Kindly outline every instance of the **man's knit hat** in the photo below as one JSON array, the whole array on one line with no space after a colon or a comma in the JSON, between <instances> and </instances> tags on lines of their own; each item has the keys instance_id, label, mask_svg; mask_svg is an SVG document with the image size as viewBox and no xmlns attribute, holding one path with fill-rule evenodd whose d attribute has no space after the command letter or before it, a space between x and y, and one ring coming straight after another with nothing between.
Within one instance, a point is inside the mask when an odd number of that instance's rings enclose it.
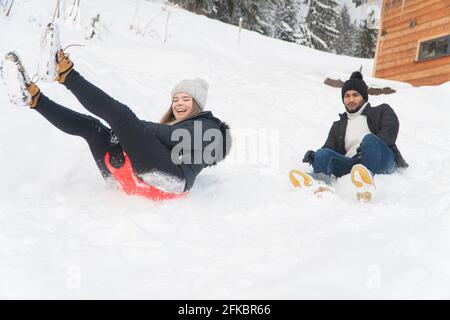
<instances>
[{"instance_id":1,"label":"man's knit hat","mask_svg":"<svg viewBox=\"0 0 450 320\"><path fill-rule=\"evenodd\" d=\"M366 102L368 101L368 88L365 82L364 82L362 74L358 71L354 71L351 76L350 79L345 82L342 88L341 94L342 96L342 101L344 101L344 97L345 93L349 90L353 90L359 92Z\"/></svg>"},{"instance_id":2,"label":"man's knit hat","mask_svg":"<svg viewBox=\"0 0 450 320\"><path fill-rule=\"evenodd\" d=\"M183 80L176 85L172 90L171 94L172 100L177 93L186 93L190 95L198 104L202 110L204 109L207 97L207 94L209 86L207 82L199 77L195 79L191 79Z\"/></svg>"}]
</instances>

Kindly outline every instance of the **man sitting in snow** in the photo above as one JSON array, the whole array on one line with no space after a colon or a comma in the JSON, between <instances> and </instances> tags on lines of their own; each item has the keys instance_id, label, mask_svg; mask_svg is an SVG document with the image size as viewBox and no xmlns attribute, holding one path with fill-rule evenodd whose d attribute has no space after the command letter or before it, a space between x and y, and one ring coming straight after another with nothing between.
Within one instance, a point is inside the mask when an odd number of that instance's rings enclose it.
<instances>
[{"instance_id":1,"label":"man sitting in snow","mask_svg":"<svg viewBox=\"0 0 450 320\"><path fill-rule=\"evenodd\" d=\"M307 151L302 161L313 166L315 174L339 177L352 172L352 181L356 186L359 182L354 180L357 173L361 181L373 185L372 178L374 174L390 174L398 168L409 167L395 144L399 130L399 121L393 109L387 103L372 107L368 101L368 89L360 72L353 72L349 80L345 82L342 88L342 100L347 111L339 115L341 119L333 123L327 139L323 147L315 152L311 150Z\"/></svg>"}]
</instances>

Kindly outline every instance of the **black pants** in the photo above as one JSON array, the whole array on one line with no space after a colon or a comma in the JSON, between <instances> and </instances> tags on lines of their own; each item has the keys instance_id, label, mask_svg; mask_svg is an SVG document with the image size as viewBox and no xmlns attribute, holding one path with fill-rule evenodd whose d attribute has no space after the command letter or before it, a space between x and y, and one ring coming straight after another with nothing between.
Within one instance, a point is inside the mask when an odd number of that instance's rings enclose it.
<instances>
[{"instance_id":1,"label":"black pants","mask_svg":"<svg viewBox=\"0 0 450 320\"><path fill-rule=\"evenodd\" d=\"M104 162L104 156L108 151L111 155L111 164L116 167L120 167L123 162L122 150L126 152L132 164L134 170L137 175L157 171L185 180L180 168L172 162L170 149L160 141L156 134L158 125L142 121L125 105L115 100L98 88L87 81L76 71L72 70L65 80L64 84L75 96L84 107L93 114L105 120L111 128L106 127L96 118L73 111L54 102L42 94L35 109L51 123L56 127L67 134L79 136L86 140L96 163L103 177L109 177L110 173Z\"/></svg>"}]
</instances>

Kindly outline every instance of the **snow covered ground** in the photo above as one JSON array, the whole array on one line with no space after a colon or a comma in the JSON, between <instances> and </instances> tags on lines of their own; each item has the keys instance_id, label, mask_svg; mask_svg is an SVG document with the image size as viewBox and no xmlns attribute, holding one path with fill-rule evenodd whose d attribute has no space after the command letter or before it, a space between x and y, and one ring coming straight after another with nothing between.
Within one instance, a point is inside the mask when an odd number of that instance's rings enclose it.
<instances>
[{"instance_id":1,"label":"snow covered ground","mask_svg":"<svg viewBox=\"0 0 450 320\"><path fill-rule=\"evenodd\" d=\"M175 82L185 78L204 77L210 84L208 104L213 113L230 124L235 139L230 159L211 169L204 169L188 198L155 204L142 198L125 196L103 181L82 139L63 134L49 124L35 111L10 105L4 86L0 86L0 168L0 298L63 298L239 299L354 298L450 298L450 132L449 117L450 83L435 87L414 88L403 83L366 79L394 87L398 92L394 95L370 97L372 104L388 103L396 110L401 122L398 146L411 166L406 171L388 176L376 176L377 198L370 206L356 202L348 175L337 182L336 193L319 199L291 187L286 175L291 168L308 168L300 162L305 150L319 148L325 140L331 123L343 109L339 90L323 85L328 73L350 73L363 65L363 74L369 78L373 61L329 54L244 31L239 46L237 28L175 8L171 9L167 42L163 42L167 14L162 3L141 1L136 15L136 0L113 1L100 0L93 2L82 1L82 22L74 25L61 21L63 44L86 44L69 50L78 70L87 78L121 101L132 107L141 118L158 121L169 105L170 91ZM55 1L18 0L10 18L0 17L0 54L16 49L32 76L39 60L39 39L45 24L51 20ZM58 84L39 83L43 92L56 101L78 111L85 112L70 93ZM85 25L100 11L101 40L85 40ZM133 20L144 34L129 29Z\"/></svg>"}]
</instances>

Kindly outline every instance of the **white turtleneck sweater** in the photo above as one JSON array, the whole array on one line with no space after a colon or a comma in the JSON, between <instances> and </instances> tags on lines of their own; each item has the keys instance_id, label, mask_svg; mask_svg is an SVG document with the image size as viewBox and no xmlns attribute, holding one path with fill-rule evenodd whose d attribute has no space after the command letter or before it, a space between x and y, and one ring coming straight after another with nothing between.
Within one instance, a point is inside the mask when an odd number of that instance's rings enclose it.
<instances>
[{"instance_id":1,"label":"white turtleneck sweater","mask_svg":"<svg viewBox=\"0 0 450 320\"><path fill-rule=\"evenodd\" d=\"M357 149L360 145L364 136L371 133L368 126L367 121L367 117L361 114L366 107L368 103L367 101L359 111L355 113L351 113L347 112L348 120L345 137L345 148L347 157L352 157L356 155Z\"/></svg>"}]
</instances>

